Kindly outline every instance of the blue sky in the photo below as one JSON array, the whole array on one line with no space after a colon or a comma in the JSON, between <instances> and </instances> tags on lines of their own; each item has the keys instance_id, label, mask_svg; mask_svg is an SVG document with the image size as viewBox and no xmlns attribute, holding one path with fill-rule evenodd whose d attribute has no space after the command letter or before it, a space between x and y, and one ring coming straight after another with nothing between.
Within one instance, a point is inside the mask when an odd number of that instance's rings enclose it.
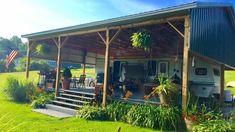
<instances>
[{"instance_id":1,"label":"blue sky","mask_svg":"<svg viewBox=\"0 0 235 132\"><path fill-rule=\"evenodd\" d=\"M166 7L188 3L196 1L194 0L2 0L0 3L0 36L9 38L13 35L19 35L30 33L42 31L57 28L80 24L95 21L127 15L147 11L154 10ZM235 0L201 0L199 1L216 2L227 2L232 3L235 7Z\"/></svg>"}]
</instances>

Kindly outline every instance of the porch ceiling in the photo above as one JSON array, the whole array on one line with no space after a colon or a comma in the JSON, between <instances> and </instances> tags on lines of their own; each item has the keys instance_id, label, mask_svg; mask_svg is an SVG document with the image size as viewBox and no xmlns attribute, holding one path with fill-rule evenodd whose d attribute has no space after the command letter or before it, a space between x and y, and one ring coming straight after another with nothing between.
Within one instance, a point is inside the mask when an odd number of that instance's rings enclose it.
<instances>
[{"instance_id":1,"label":"porch ceiling","mask_svg":"<svg viewBox=\"0 0 235 132\"><path fill-rule=\"evenodd\" d=\"M133 33L141 29L145 29L149 31L151 35L152 41L152 57L167 57L177 55L182 55L183 47L183 37L179 34L167 23L160 23L162 24L157 24L137 27L121 29L120 33L114 40L111 44L110 47L110 56L114 58L145 58L149 55L142 49L137 49L132 47L131 36ZM91 33L82 35L78 35L68 36L68 38L63 48L86 51L103 55L105 54L105 45L101 38L100 37L96 31L95 33ZM172 24L176 27L183 33L184 31L184 20L177 20L175 21L171 21ZM54 45L54 42L51 37L50 39L41 40L35 42L36 44L43 43L50 45ZM110 36L113 36L117 30L110 30ZM100 33L105 39L105 32L100 32ZM62 57L63 55L64 54L70 54L68 53L62 53ZM66 38L62 37L62 40Z\"/></svg>"}]
</instances>

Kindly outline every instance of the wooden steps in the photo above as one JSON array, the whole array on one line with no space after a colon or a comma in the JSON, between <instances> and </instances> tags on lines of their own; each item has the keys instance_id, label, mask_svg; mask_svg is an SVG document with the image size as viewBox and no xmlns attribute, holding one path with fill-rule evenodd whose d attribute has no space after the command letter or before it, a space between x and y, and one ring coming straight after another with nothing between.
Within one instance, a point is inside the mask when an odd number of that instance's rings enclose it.
<instances>
[{"instance_id":1,"label":"wooden steps","mask_svg":"<svg viewBox=\"0 0 235 132\"><path fill-rule=\"evenodd\" d=\"M52 101L51 102L50 104L46 104L46 108L52 110L68 114L72 115L76 115L78 109L82 107L83 105L88 104L89 104L95 101L95 93L85 92L85 91L67 90L63 90L65 91L61 91L58 97L54 98L56 99Z\"/></svg>"},{"instance_id":2,"label":"wooden steps","mask_svg":"<svg viewBox=\"0 0 235 132\"><path fill-rule=\"evenodd\" d=\"M94 100L96 98L92 97L81 96L69 94L61 93L60 96L63 97L68 97L78 99L90 100Z\"/></svg>"},{"instance_id":3,"label":"wooden steps","mask_svg":"<svg viewBox=\"0 0 235 132\"><path fill-rule=\"evenodd\" d=\"M95 93L83 92L83 91L69 90L64 90L64 93L69 93L75 95L82 95L91 96L95 96Z\"/></svg>"}]
</instances>

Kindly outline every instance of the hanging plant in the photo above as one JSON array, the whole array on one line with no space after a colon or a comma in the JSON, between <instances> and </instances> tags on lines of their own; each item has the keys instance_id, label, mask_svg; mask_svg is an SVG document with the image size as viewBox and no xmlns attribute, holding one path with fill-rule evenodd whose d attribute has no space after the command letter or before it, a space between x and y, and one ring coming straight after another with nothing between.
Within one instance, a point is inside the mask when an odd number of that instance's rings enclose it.
<instances>
[{"instance_id":1,"label":"hanging plant","mask_svg":"<svg viewBox=\"0 0 235 132\"><path fill-rule=\"evenodd\" d=\"M35 49L35 53L39 55L46 55L50 54L51 50L50 47L44 44L40 44L36 46Z\"/></svg>"},{"instance_id":2,"label":"hanging plant","mask_svg":"<svg viewBox=\"0 0 235 132\"><path fill-rule=\"evenodd\" d=\"M151 37L148 31L144 29L142 30L141 30L137 32L133 33L131 37L132 45L134 48L142 48L146 51L149 51L151 47L152 42Z\"/></svg>"}]
</instances>

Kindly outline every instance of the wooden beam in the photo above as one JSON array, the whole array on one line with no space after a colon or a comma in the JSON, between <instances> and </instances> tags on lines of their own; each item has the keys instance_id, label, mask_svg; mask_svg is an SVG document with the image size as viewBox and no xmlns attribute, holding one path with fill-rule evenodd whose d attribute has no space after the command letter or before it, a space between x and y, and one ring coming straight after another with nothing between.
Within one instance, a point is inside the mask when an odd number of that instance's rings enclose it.
<instances>
[{"instance_id":1,"label":"wooden beam","mask_svg":"<svg viewBox=\"0 0 235 132\"><path fill-rule=\"evenodd\" d=\"M55 45L56 43L57 49L59 47L58 42L56 38L52 38L52 39L54 42Z\"/></svg>"},{"instance_id":2,"label":"wooden beam","mask_svg":"<svg viewBox=\"0 0 235 132\"><path fill-rule=\"evenodd\" d=\"M106 43L106 41L103 37L99 32L97 32L99 36L102 40L104 43L105 45Z\"/></svg>"},{"instance_id":3,"label":"wooden beam","mask_svg":"<svg viewBox=\"0 0 235 132\"><path fill-rule=\"evenodd\" d=\"M128 24L121 25L109 27L109 30L118 29L121 27L122 29L131 28L145 26L155 24L167 23L165 22L169 21L178 20L182 20L186 17L184 16L174 16L176 17L171 17L167 18L157 19L139 22ZM61 34L61 36L79 35L85 34L99 32L104 31L107 29L105 28L99 28L101 29L97 29L86 31L80 31L72 33L69 33Z\"/></svg>"},{"instance_id":4,"label":"wooden beam","mask_svg":"<svg viewBox=\"0 0 235 132\"><path fill-rule=\"evenodd\" d=\"M109 27L110 31L112 29L119 29L121 27L122 29L131 28L137 27L150 25L154 24L158 24L165 23L168 21L179 20L184 19L185 16L177 16L173 17L165 18L152 20L151 20L133 23L131 24L118 25L118 26ZM81 31L66 33L59 34L53 35L55 34L51 35L46 35L43 37L31 37L27 38L31 41L34 40L34 41L38 40L47 39L55 37L59 35L62 37L63 36L68 36L81 35L86 34L99 32L104 31L107 29L105 28L98 28L100 29L96 29Z\"/></svg>"},{"instance_id":5,"label":"wooden beam","mask_svg":"<svg viewBox=\"0 0 235 132\"><path fill-rule=\"evenodd\" d=\"M58 51L57 54L57 59L56 74L56 80L55 93L56 98L59 94L60 82L60 77L61 63L61 37L58 37L58 41L55 41L57 46Z\"/></svg>"},{"instance_id":6,"label":"wooden beam","mask_svg":"<svg viewBox=\"0 0 235 132\"><path fill-rule=\"evenodd\" d=\"M224 72L225 66L223 65L221 65L220 70L221 75L220 76L220 96L219 101L220 99L220 104L223 105L224 103L224 86L225 88L224 79Z\"/></svg>"},{"instance_id":7,"label":"wooden beam","mask_svg":"<svg viewBox=\"0 0 235 132\"><path fill-rule=\"evenodd\" d=\"M66 43L69 37L67 35L65 38L61 43L61 37L59 35L58 40L57 40L54 38L52 39L56 45L58 47L62 48ZM60 45L59 43L60 40Z\"/></svg>"},{"instance_id":8,"label":"wooden beam","mask_svg":"<svg viewBox=\"0 0 235 132\"><path fill-rule=\"evenodd\" d=\"M103 94L103 100L102 104L104 108L106 106L107 90L109 86L108 82L109 84L109 51L110 53L109 49L110 45L109 33L109 29L107 29L106 32L106 40L105 45L106 43L105 57L104 72L104 79Z\"/></svg>"},{"instance_id":9,"label":"wooden beam","mask_svg":"<svg viewBox=\"0 0 235 132\"><path fill-rule=\"evenodd\" d=\"M168 24L177 32L184 38L185 37L184 34L179 31L171 22L167 21Z\"/></svg>"},{"instance_id":10,"label":"wooden beam","mask_svg":"<svg viewBox=\"0 0 235 132\"><path fill-rule=\"evenodd\" d=\"M184 26L185 30L184 35L185 36L184 39L184 43L183 60L183 67L182 84L182 109L185 110L186 110L187 106L188 96L189 78L189 37L190 33L189 26L189 16L186 16L185 19Z\"/></svg>"},{"instance_id":11,"label":"wooden beam","mask_svg":"<svg viewBox=\"0 0 235 132\"><path fill-rule=\"evenodd\" d=\"M113 40L117 38L117 37L120 33L121 32L121 28L118 29L118 30L111 39L109 43L112 43Z\"/></svg>"},{"instance_id":12,"label":"wooden beam","mask_svg":"<svg viewBox=\"0 0 235 132\"><path fill-rule=\"evenodd\" d=\"M65 45L69 38L67 35L61 44L61 48Z\"/></svg>"},{"instance_id":13,"label":"wooden beam","mask_svg":"<svg viewBox=\"0 0 235 132\"><path fill-rule=\"evenodd\" d=\"M26 79L30 78L29 77L30 63L30 53L33 42L29 41L27 45L27 56L26 69Z\"/></svg>"}]
</instances>

